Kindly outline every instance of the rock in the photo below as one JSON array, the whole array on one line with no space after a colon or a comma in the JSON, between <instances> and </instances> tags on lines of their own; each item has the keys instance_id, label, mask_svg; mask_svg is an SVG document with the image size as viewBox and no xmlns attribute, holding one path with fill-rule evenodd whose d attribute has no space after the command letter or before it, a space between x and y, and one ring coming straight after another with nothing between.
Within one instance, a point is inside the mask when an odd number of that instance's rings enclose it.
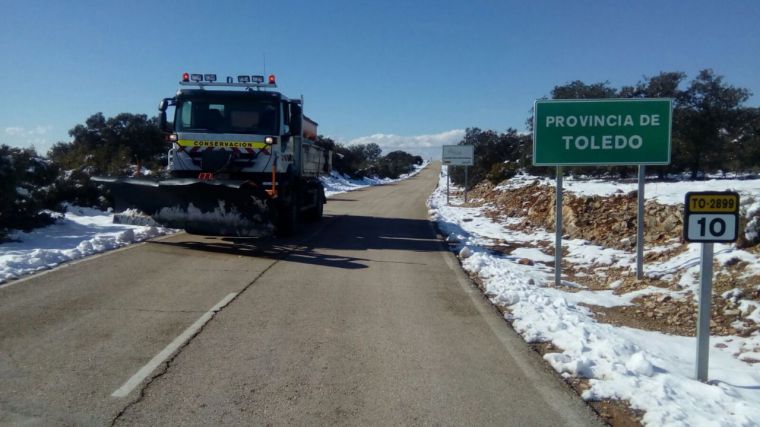
<instances>
[{"instance_id":1,"label":"rock","mask_svg":"<svg viewBox=\"0 0 760 427\"><path fill-rule=\"evenodd\" d=\"M672 298L670 295L664 294L657 297L657 302L659 303L663 303L671 300Z\"/></svg>"},{"instance_id":2,"label":"rock","mask_svg":"<svg viewBox=\"0 0 760 427\"><path fill-rule=\"evenodd\" d=\"M743 311L741 311L742 316L746 317L753 313L756 308L754 305L747 305Z\"/></svg>"},{"instance_id":3,"label":"rock","mask_svg":"<svg viewBox=\"0 0 760 427\"><path fill-rule=\"evenodd\" d=\"M534 262L532 260L525 258L520 258L517 262L518 264L532 266L534 265Z\"/></svg>"},{"instance_id":4,"label":"rock","mask_svg":"<svg viewBox=\"0 0 760 427\"><path fill-rule=\"evenodd\" d=\"M473 253L471 249L468 247L466 246L460 250L459 255L458 255L460 259L464 259L468 258L473 255Z\"/></svg>"},{"instance_id":5,"label":"rock","mask_svg":"<svg viewBox=\"0 0 760 427\"><path fill-rule=\"evenodd\" d=\"M733 257L726 261L724 265L727 266L732 266L738 264L741 260L737 257Z\"/></svg>"}]
</instances>

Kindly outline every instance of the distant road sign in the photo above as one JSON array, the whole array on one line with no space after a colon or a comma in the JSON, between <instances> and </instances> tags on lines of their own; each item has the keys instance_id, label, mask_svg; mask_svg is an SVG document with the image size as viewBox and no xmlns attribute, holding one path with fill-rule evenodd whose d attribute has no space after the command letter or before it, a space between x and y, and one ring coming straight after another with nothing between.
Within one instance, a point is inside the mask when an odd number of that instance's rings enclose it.
<instances>
[{"instance_id":1,"label":"distant road sign","mask_svg":"<svg viewBox=\"0 0 760 427\"><path fill-rule=\"evenodd\" d=\"M444 165L461 166L474 166L474 145L444 145L442 148L442 162Z\"/></svg>"},{"instance_id":2,"label":"distant road sign","mask_svg":"<svg viewBox=\"0 0 760 427\"><path fill-rule=\"evenodd\" d=\"M721 242L726 243L736 241L738 237L739 215L739 194L734 192L690 192L685 195L684 218L684 237L687 242L699 242L708 243Z\"/></svg>"},{"instance_id":3,"label":"distant road sign","mask_svg":"<svg viewBox=\"0 0 760 427\"><path fill-rule=\"evenodd\" d=\"M534 131L533 164L539 166L606 165L650 165L670 163L672 101L669 99L596 99L592 100L540 100L535 102L534 117Z\"/></svg>"}]
</instances>

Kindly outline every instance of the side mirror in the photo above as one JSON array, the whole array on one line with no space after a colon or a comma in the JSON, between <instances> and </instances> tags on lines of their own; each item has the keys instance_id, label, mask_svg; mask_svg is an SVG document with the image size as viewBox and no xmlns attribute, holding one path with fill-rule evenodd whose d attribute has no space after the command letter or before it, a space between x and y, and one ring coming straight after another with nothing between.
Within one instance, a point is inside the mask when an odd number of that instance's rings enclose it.
<instances>
[{"instance_id":1,"label":"side mirror","mask_svg":"<svg viewBox=\"0 0 760 427\"><path fill-rule=\"evenodd\" d=\"M173 105L173 98L166 98L160 101L158 109L159 109L159 127L162 132L168 133L172 132L167 121L167 117L166 112L167 108L171 105Z\"/></svg>"},{"instance_id":2,"label":"side mirror","mask_svg":"<svg viewBox=\"0 0 760 427\"><path fill-rule=\"evenodd\" d=\"M167 120L167 116L165 111L160 111L158 116L159 120L159 128L162 132L167 133L171 133L172 131Z\"/></svg>"}]
</instances>

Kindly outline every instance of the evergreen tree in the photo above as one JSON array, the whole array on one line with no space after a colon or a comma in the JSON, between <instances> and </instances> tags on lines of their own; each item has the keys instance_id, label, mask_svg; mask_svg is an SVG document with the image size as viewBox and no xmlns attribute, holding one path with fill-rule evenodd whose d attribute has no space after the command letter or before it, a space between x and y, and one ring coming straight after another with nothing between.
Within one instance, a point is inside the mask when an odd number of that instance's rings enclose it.
<instances>
[{"instance_id":1,"label":"evergreen tree","mask_svg":"<svg viewBox=\"0 0 760 427\"><path fill-rule=\"evenodd\" d=\"M685 144L684 160L693 180L697 177L699 172L709 172L725 168L723 163L731 161L727 151L727 143L740 132L742 118L746 116L742 111L742 104L749 99L750 93L747 89L739 88L724 83L723 77L715 74L712 70L707 69L701 71L685 91L682 105L683 109L682 122L678 123L678 134L683 136Z\"/></svg>"}]
</instances>

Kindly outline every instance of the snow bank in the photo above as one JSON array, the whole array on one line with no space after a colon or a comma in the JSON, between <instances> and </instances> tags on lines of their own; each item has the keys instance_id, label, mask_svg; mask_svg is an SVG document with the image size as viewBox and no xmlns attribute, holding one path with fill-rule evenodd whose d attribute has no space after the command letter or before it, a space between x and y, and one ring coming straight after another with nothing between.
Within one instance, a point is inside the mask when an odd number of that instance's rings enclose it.
<instances>
[{"instance_id":1,"label":"snow bank","mask_svg":"<svg viewBox=\"0 0 760 427\"><path fill-rule=\"evenodd\" d=\"M461 200L452 199L452 206L446 205L445 178L443 174L438 187L428 200L431 216L450 242L457 243L457 253L467 248L466 256L460 257L464 269L478 275L493 303L509 307L508 318L517 332L528 342L551 342L562 351L544 355L545 360L563 376L589 378L591 387L581 395L585 400L622 399L644 412L643 422L647 425L689 426L694 425L739 426L760 425L760 365L743 362L760 355L760 336L757 332L748 338L733 336L711 338L709 384L695 381L696 338L676 336L598 323L582 303L609 307L629 304L631 299L647 290L616 296L610 291L587 291L573 292L547 287L553 280L553 264L544 252L526 249L517 250L506 256L489 251L481 246L498 240L513 243L553 243L553 234L540 231L528 234L513 231L486 218L480 208L460 208ZM570 253L566 261L587 266L606 265L635 268L633 254L601 248L582 241L565 241ZM660 264L647 266L657 274L666 274L677 269L691 269L698 260L698 245L691 245L688 251ZM683 191L701 190L691 184L665 184L646 190L649 194L678 202L683 201ZM610 194L618 189L603 183L569 184L570 190L585 194ZM716 245L716 258L734 257L739 251L727 251L727 245ZM503 188L534 181L534 176L503 183ZM756 182L747 184L743 191L758 191ZM564 282L564 286L577 288L581 285ZM689 278L688 286L693 288L696 279ZM519 262L521 258L531 259L532 263Z\"/></svg>"},{"instance_id":2,"label":"snow bank","mask_svg":"<svg viewBox=\"0 0 760 427\"><path fill-rule=\"evenodd\" d=\"M334 195L367 187L377 185L382 185L400 181L411 177L417 174L430 163L426 161L421 165L414 165L415 170L410 173L401 175L398 179L380 178L375 178L367 177L360 179L352 179L333 170L329 176L319 177L325 189L325 193L327 197Z\"/></svg>"},{"instance_id":3,"label":"snow bank","mask_svg":"<svg viewBox=\"0 0 760 427\"><path fill-rule=\"evenodd\" d=\"M18 231L11 233L9 237L13 241L0 244L0 283L34 272L54 267L59 264L138 242L173 231L165 228L149 226L137 226L113 223L113 214L93 209L74 206L69 206L66 213L55 224L26 233Z\"/></svg>"}]
</instances>

